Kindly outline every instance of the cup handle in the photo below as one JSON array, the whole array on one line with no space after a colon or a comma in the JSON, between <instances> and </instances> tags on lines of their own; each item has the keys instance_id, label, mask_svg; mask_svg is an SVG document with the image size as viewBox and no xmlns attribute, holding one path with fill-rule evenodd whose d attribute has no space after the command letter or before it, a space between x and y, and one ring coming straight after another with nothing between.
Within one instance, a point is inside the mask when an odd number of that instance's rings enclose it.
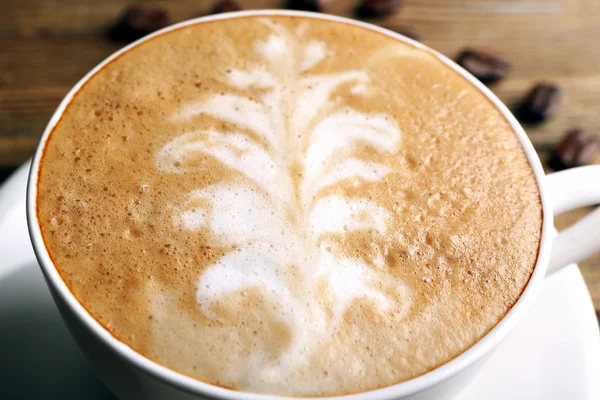
<instances>
[{"instance_id":1,"label":"cup handle","mask_svg":"<svg viewBox=\"0 0 600 400\"><path fill-rule=\"evenodd\" d=\"M600 204L600 165L589 166L570 169L546 175L546 186L553 209L554 215L585 206ZM548 267L547 274L555 272L571 263L576 263L590 256L600 250L600 207L568 228L558 233L553 242L550 260Z\"/></svg>"}]
</instances>

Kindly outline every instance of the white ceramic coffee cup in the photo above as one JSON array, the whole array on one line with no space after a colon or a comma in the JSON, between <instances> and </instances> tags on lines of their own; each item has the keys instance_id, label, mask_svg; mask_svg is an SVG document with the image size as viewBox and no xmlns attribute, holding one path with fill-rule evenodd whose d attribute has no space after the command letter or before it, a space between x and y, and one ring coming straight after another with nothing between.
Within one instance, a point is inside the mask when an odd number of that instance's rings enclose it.
<instances>
[{"instance_id":1,"label":"white ceramic coffee cup","mask_svg":"<svg viewBox=\"0 0 600 400\"><path fill-rule=\"evenodd\" d=\"M122 399L225 399L236 400L247 399L280 400L286 397L260 395L230 390L204 383L173 371L146 358L115 338L96 321L78 301L61 278L45 247L36 213L37 186L40 163L49 134L74 96L92 76L117 57L151 38L182 27L206 21L261 15L283 15L339 21L377 31L430 52L478 88L500 111L508 121L519 139L536 177L543 205L543 222L540 249L534 272L520 298L503 319L487 334L469 349L451 361L417 378L381 389L342 397L321 397L320 400L345 399L383 400L390 399L449 399L460 391L474 376L486 358L523 316L528 306L535 297L546 275L572 262L578 262L600 249L600 236L594 234L600 223L600 210L595 211L583 220L556 236L553 226L553 216L557 213L600 202L600 166L581 167L545 176L541 163L531 143L522 128L503 103L481 83L449 59L419 43L390 31L368 24L338 17L302 12L272 10L222 14L188 21L169 27L137 41L109 57L90 72L69 92L52 117L42 137L32 163L27 190L27 216L30 235L36 255L53 297L72 335L106 385Z\"/></svg>"}]
</instances>

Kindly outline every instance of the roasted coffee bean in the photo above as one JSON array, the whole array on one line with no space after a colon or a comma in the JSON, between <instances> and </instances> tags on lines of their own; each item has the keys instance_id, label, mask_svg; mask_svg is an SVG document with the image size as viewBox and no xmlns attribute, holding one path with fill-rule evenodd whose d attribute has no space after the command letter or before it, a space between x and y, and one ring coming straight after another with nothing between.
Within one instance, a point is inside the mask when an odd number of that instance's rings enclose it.
<instances>
[{"instance_id":1,"label":"roasted coffee bean","mask_svg":"<svg viewBox=\"0 0 600 400\"><path fill-rule=\"evenodd\" d=\"M216 2L210 12L210 14L217 14L221 13L230 12L240 11L244 8L235 0L222 0Z\"/></svg>"},{"instance_id":2,"label":"roasted coffee bean","mask_svg":"<svg viewBox=\"0 0 600 400\"><path fill-rule=\"evenodd\" d=\"M120 18L110 30L109 34L112 39L120 41L134 41L146 35L170 25L171 21L170 13L165 9L161 7L142 4L137 4L128 7L123 13Z\"/></svg>"},{"instance_id":3,"label":"roasted coffee bean","mask_svg":"<svg viewBox=\"0 0 600 400\"><path fill-rule=\"evenodd\" d=\"M356 17L365 18L375 18L387 16L393 14L402 4L404 0L364 0L355 10Z\"/></svg>"},{"instance_id":4,"label":"roasted coffee bean","mask_svg":"<svg viewBox=\"0 0 600 400\"><path fill-rule=\"evenodd\" d=\"M322 12L328 6L332 3L332 0L289 0L287 6L288 8L296 10L308 11L317 12Z\"/></svg>"},{"instance_id":5,"label":"roasted coffee bean","mask_svg":"<svg viewBox=\"0 0 600 400\"><path fill-rule=\"evenodd\" d=\"M592 164L597 158L600 148L600 138L589 134L581 129L573 129L566 134L554 151L548 163L553 170L559 171L565 169Z\"/></svg>"},{"instance_id":6,"label":"roasted coffee bean","mask_svg":"<svg viewBox=\"0 0 600 400\"><path fill-rule=\"evenodd\" d=\"M517 115L521 121L529 123L537 123L542 122L556 114L560 106L562 98L562 90L553 84L541 82L534 86L529 92L518 110Z\"/></svg>"},{"instance_id":7,"label":"roasted coffee bean","mask_svg":"<svg viewBox=\"0 0 600 400\"><path fill-rule=\"evenodd\" d=\"M493 83L506 78L511 71L512 67L508 62L498 56L485 51L470 49L461 51L456 62L464 68L483 83Z\"/></svg>"}]
</instances>

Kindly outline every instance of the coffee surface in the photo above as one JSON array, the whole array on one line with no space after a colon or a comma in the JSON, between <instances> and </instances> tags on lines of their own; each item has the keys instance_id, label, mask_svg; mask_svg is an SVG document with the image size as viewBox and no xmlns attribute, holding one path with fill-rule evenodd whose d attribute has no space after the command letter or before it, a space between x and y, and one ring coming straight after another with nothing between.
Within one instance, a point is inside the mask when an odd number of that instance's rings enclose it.
<instances>
[{"instance_id":1,"label":"coffee surface","mask_svg":"<svg viewBox=\"0 0 600 400\"><path fill-rule=\"evenodd\" d=\"M244 391L302 396L355 393L394 384L425 373L462 353L494 326L515 303L529 279L536 260L541 233L542 211L537 185L520 144L504 117L478 90L428 52L373 31L339 22L271 16L240 18L196 24L161 35L131 49L96 73L74 98L49 138L39 174L38 214L45 243L60 274L84 307L112 334L142 354L167 367L205 382Z\"/></svg>"}]
</instances>

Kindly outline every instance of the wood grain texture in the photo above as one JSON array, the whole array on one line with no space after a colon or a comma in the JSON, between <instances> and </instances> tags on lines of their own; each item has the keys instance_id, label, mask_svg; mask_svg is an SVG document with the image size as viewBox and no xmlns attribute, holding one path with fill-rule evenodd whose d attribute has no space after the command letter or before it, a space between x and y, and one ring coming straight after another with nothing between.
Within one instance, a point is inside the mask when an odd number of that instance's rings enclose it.
<instances>
[{"instance_id":1,"label":"wood grain texture","mask_svg":"<svg viewBox=\"0 0 600 400\"><path fill-rule=\"evenodd\" d=\"M593 133L600 133L600 119L596 110L600 102L600 22L600 0L406 0L405 4L395 15L370 22L399 30L407 28L419 34L423 42L452 58L465 46L489 49L503 56L513 64L514 70L510 77L492 88L509 107L514 107L529 88L539 80L548 80L561 86L565 92L561 110L554 119L542 125L524 127L543 159L567 129L580 126ZM129 2L118 0L3 0L0 15L0 168L7 170L23 162L31 156L42 132L54 110L68 90L96 64L124 45L107 40L106 31ZM175 22L203 15L212 7L212 1L175 0L154 2L169 9ZM597 309L600 310L600 254L580 264ZM332 14L350 16L359 0L336 0L327 11ZM239 0L247 9L282 8L286 1L266 0ZM559 229L568 226L590 210L582 209L560 216L556 222Z\"/></svg>"}]
</instances>

